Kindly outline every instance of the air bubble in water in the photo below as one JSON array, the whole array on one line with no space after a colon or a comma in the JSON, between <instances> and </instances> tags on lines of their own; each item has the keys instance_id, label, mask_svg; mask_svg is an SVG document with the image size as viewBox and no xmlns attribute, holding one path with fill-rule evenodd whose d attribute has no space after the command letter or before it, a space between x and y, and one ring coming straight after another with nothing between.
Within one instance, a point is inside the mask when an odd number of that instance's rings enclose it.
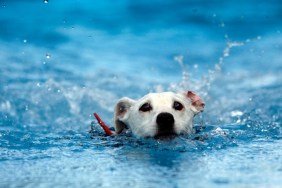
<instances>
[{"instance_id":1,"label":"air bubble in water","mask_svg":"<svg viewBox=\"0 0 282 188\"><path fill-rule=\"evenodd\" d=\"M49 1L47 0L43 0L43 1L46 5Z\"/></svg>"}]
</instances>

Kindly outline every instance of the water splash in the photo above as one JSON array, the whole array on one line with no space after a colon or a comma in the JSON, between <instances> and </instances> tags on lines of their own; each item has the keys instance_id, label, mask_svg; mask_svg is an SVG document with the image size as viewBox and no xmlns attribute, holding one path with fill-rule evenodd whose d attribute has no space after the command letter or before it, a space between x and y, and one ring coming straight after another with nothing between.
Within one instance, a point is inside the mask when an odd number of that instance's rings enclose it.
<instances>
[{"instance_id":1,"label":"water splash","mask_svg":"<svg viewBox=\"0 0 282 188\"><path fill-rule=\"evenodd\" d=\"M180 82L175 84L176 83L171 83L169 87L169 90L176 91L181 91L189 89L191 89L197 92L202 96L204 97L208 96L208 93L210 89L211 85L220 73L225 60L230 54L231 49L235 47L243 46L246 42L235 41L231 41L226 35L226 47L223 49L222 56L219 58L218 63L215 64L213 69L212 70L208 70L207 75L202 77L202 79L198 80L193 79L193 75L192 72L194 71L189 71L187 64L185 64L183 55L179 55L174 57L174 61L176 61L180 66L182 73L182 77ZM194 69L198 69L198 65L193 65Z\"/></svg>"},{"instance_id":2,"label":"water splash","mask_svg":"<svg viewBox=\"0 0 282 188\"><path fill-rule=\"evenodd\" d=\"M99 127L98 123L94 121L91 124L90 136L93 140L93 142L98 142L101 144L100 147L105 147L125 149L140 148L147 150L165 151L188 152L194 152L206 150L214 150L223 149L227 147L232 147L237 146L239 142L254 139L257 135L256 131L245 126L241 124L234 126L226 125L221 128L221 127L211 125L209 126L198 126L194 127L195 134L188 136L183 135L170 139L137 138L133 136L129 133L113 137L106 137L104 133ZM265 136L266 132L262 132L263 136Z\"/></svg>"},{"instance_id":3,"label":"water splash","mask_svg":"<svg viewBox=\"0 0 282 188\"><path fill-rule=\"evenodd\" d=\"M242 135L251 137L255 137L259 135L273 137L281 137L282 128L281 125L281 114L277 112L278 107L280 103L279 102L281 97L276 93L281 93L281 87L262 88L258 88L254 91L250 91L248 86L240 87L240 95L238 95L238 87L232 86L234 79L236 80L236 84L238 84L237 77L228 79L224 81L219 79L219 76L225 78L229 75L222 75L222 68L226 62L226 58L230 57L231 51L234 47L241 47L251 42L261 40L262 36L258 36L253 39L247 39L243 41L232 41L226 35L226 46L222 51L222 55L219 57L218 62L214 65L213 69L209 70L205 76L198 80L194 79L192 67L185 64L184 57L183 55L174 56L174 60L180 65L182 72L181 82L177 83L173 83L169 86L169 90L178 91L182 91L187 89L191 89L195 91L209 104L204 115L197 116L195 123L199 120L206 125L210 125L212 124L217 125L222 128L227 125L231 125L228 127L233 127L240 126L241 130L238 132L235 131L234 135L237 136ZM211 86L215 85L216 89ZM222 83L225 87L221 87ZM226 92L230 92L227 96ZM265 96L272 96L266 98ZM246 79L250 79L248 76Z\"/></svg>"}]
</instances>

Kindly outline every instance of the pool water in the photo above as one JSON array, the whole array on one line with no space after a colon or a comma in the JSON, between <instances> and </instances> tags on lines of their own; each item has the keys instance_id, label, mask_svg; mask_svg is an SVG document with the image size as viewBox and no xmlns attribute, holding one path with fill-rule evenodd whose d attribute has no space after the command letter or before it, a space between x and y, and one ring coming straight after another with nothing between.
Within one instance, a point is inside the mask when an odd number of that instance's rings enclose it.
<instances>
[{"instance_id":1,"label":"pool water","mask_svg":"<svg viewBox=\"0 0 282 188\"><path fill-rule=\"evenodd\" d=\"M282 187L282 135L281 120L282 66L281 53L282 49L281 20L282 4L278 1L211 1L156 0L132 1L124 0L116 1L106 0L98 2L89 1L29 1L0 1L0 183L0 187L178 187ZM126 96L136 99L150 92L173 91L185 91L189 89L197 92L204 100L206 104L205 112L197 116L194 122L196 134L164 140L136 138L130 135L123 135L116 137L106 137L93 116L96 111L109 126L113 126L113 107L120 97Z\"/></svg>"}]
</instances>

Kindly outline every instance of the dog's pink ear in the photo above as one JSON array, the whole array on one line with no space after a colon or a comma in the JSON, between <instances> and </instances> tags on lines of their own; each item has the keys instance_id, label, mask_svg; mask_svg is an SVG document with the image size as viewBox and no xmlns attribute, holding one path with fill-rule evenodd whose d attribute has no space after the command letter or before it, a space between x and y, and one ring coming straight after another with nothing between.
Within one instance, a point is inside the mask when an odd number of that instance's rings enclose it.
<instances>
[{"instance_id":1,"label":"dog's pink ear","mask_svg":"<svg viewBox=\"0 0 282 188\"><path fill-rule=\"evenodd\" d=\"M204 111L205 103L203 101L198 95L191 91L188 91L186 95L187 95L187 96L191 101L192 107L193 107L192 109L196 114L200 112Z\"/></svg>"},{"instance_id":2,"label":"dog's pink ear","mask_svg":"<svg viewBox=\"0 0 282 188\"><path fill-rule=\"evenodd\" d=\"M120 99L116 105L115 107L114 116L115 130L116 134L120 134L127 126L126 124L126 120L128 117L128 112L130 108L135 102L135 101L129 98L125 97L121 99Z\"/></svg>"}]
</instances>

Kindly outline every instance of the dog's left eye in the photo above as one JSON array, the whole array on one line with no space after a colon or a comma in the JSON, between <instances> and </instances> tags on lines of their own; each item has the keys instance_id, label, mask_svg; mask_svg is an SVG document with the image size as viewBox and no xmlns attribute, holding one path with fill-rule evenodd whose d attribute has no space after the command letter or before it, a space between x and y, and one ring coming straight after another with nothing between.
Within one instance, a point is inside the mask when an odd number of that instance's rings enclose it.
<instances>
[{"instance_id":1,"label":"dog's left eye","mask_svg":"<svg viewBox=\"0 0 282 188\"><path fill-rule=\"evenodd\" d=\"M180 111L185 107L179 102L175 101L173 105L173 108L176 110Z\"/></svg>"},{"instance_id":2,"label":"dog's left eye","mask_svg":"<svg viewBox=\"0 0 282 188\"><path fill-rule=\"evenodd\" d=\"M152 108L150 104L148 103L146 103L142 105L139 109L139 111L146 112L152 110Z\"/></svg>"}]
</instances>

